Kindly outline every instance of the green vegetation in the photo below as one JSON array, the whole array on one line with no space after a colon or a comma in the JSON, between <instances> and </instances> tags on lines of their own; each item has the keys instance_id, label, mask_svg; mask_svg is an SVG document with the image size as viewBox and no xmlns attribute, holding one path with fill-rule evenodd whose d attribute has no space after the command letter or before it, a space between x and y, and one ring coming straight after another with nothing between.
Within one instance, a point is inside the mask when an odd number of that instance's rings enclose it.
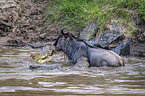
<instances>
[{"instance_id":1,"label":"green vegetation","mask_svg":"<svg viewBox=\"0 0 145 96\"><path fill-rule=\"evenodd\" d=\"M49 18L49 23L51 20L51 24L58 25L56 26L60 28L64 26L68 26L68 29L73 31L74 32L80 32L85 26L91 22L96 21L98 21L98 26L101 32L103 32L106 28L106 24L111 22L110 21L113 19L117 20L120 19L123 21L128 22L126 23L124 23L128 26L130 24L127 23L133 21L132 20L134 12L138 12L143 18L144 21L145 19L145 0L49 0L48 7L48 12L47 10L46 14L52 13L51 17L50 15ZM131 32L133 31L132 28L129 28L130 33ZM48 22L47 21L45 25L47 25Z\"/></svg>"},{"instance_id":2,"label":"green vegetation","mask_svg":"<svg viewBox=\"0 0 145 96\"><path fill-rule=\"evenodd\" d=\"M145 20L145 0L141 0L141 3L139 7L139 11L138 9L140 15L142 15L144 22Z\"/></svg>"}]
</instances>

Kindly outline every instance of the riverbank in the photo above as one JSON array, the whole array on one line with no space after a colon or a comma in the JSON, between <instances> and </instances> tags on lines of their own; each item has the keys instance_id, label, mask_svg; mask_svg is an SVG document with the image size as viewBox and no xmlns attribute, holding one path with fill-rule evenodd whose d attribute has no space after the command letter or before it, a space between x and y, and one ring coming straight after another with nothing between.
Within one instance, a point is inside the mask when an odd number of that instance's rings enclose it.
<instances>
[{"instance_id":1,"label":"riverbank","mask_svg":"<svg viewBox=\"0 0 145 96\"><path fill-rule=\"evenodd\" d=\"M25 0L20 1L16 0L4 0L0 2L2 11L0 14L0 36L1 44L4 45L15 46L20 47L18 46L32 45L32 47L39 47L39 44L48 42L56 40L61 28L67 25L68 27L64 30L72 31L75 35L79 35L83 37L82 34L88 35L87 39L85 38L87 41L92 39L92 40L97 38L106 32L110 34L114 32L115 29L116 33L118 31L122 34L120 39L120 34L115 34L118 36L110 38L118 38L118 40L123 39L122 41L113 41L108 45L104 46L105 42L109 43L107 40L102 43L101 39L95 42L95 46L99 46L113 50L119 49L117 46L124 46L124 41L129 39L133 42L129 46L129 53L124 53L129 55L138 56L145 56L145 48L144 44L145 40L145 32L144 28L145 24L145 17L143 12L145 3L144 0L138 0L122 1L118 0L118 1L111 0L104 2L100 0L85 1L81 2L81 0L72 1L70 0L64 0L62 1L58 0L52 1L54 0L33 0L35 1L29 0L25 1ZM87 27L93 22L98 22L92 27ZM86 31L87 33L83 32ZM113 36L115 35L110 35ZM40 46L41 47L44 45Z\"/></svg>"}]
</instances>

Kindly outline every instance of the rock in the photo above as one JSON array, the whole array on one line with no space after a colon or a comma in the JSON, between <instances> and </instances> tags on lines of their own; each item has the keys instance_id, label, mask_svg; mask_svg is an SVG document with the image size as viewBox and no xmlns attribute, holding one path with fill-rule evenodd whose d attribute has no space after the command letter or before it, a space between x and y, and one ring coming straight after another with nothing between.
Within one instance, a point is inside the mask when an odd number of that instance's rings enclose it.
<instances>
[{"instance_id":1,"label":"rock","mask_svg":"<svg viewBox=\"0 0 145 96\"><path fill-rule=\"evenodd\" d=\"M145 32L138 32L141 33L137 35L139 36L136 37L138 37L138 41L141 42L145 42Z\"/></svg>"},{"instance_id":2,"label":"rock","mask_svg":"<svg viewBox=\"0 0 145 96\"><path fill-rule=\"evenodd\" d=\"M96 38L89 41L94 45L94 46L106 49L111 49L109 48L109 44L110 44L115 41L118 40L123 37L123 35L120 30L120 27L115 25L114 23L113 25L111 26L115 29L110 31L109 29L107 30L102 34Z\"/></svg>"},{"instance_id":3,"label":"rock","mask_svg":"<svg viewBox=\"0 0 145 96\"><path fill-rule=\"evenodd\" d=\"M96 39L91 39L89 42L89 44L91 44L95 46L96 47L105 49L109 50L111 48L109 46L102 41L99 42L99 38L94 38Z\"/></svg>"},{"instance_id":4,"label":"rock","mask_svg":"<svg viewBox=\"0 0 145 96\"><path fill-rule=\"evenodd\" d=\"M32 48L42 48L48 46L46 45L50 45L49 41L48 43L36 42L38 43L34 43L28 44L28 43L26 44Z\"/></svg>"},{"instance_id":5,"label":"rock","mask_svg":"<svg viewBox=\"0 0 145 96\"><path fill-rule=\"evenodd\" d=\"M45 39L46 37L46 33L44 33L40 35L39 38L41 39Z\"/></svg>"},{"instance_id":6,"label":"rock","mask_svg":"<svg viewBox=\"0 0 145 96\"><path fill-rule=\"evenodd\" d=\"M142 22L141 16L139 14L135 14L133 18L133 20L136 25L140 25Z\"/></svg>"},{"instance_id":7,"label":"rock","mask_svg":"<svg viewBox=\"0 0 145 96\"><path fill-rule=\"evenodd\" d=\"M3 3L3 6L0 6L1 9L5 9L17 7L16 3L13 1L9 3L9 2L0 2L1 5ZM5 1L7 0L3 0ZM10 1L11 0L9 0L9 1Z\"/></svg>"},{"instance_id":8,"label":"rock","mask_svg":"<svg viewBox=\"0 0 145 96\"><path fill-rule=\"evenodd\" d=\"M137 26L139 27L138 30L137 29L135 33L134 31L133 37L134 43L133 47L131 51L131 55L136 56L138 56L145 57L145 31L144 27L145 25L139 25L141 26Z\"/></svg>"},{"instance_id":9,"label":"rock","mask_svg":"<svg viewBox=\"0 0 145 96\"><path fill-rule=\"evenodd\" d=\"M24 42L20 40L11 39L7 41L8 43L4 46L11 46L18 47L25 46L25 43Z\"/></svg>"},{"instance_id":10,"label":"rock","mask_svg":"<svg viewBox=\"0 0 145 96\"><path fill-rule=\"evenodd\" d=\"M86 26L80 34L80 38L82 38L86 40L90 40L92 37L92 36L96 34L97 26L98 22L96 21L97 22L93 22Z\"/></svg>"},{"instance_id":11,"label":"rock","mask_svg":"<svg viewBox=\"0 0 145 96\"><path fill-rule=\"evenodd\" d=\"M2 21L0 21L0 25L3 24L6 26L10 27L12 25L8 22Z\"/></svg>"},{"instance_id":12,"label":"rock","mask_svg":"<svg viewBox=\"0 0 145 96\"><path fill-rule=\"evenodd\" d=\"M51 70L60 69L61 67L61 65L52 65L42 66L34 65L30 65L29 69L34 70Z\"/></svg>"},{"instance_id":13,"label":"rock","mask_svg":"<svg viewBox=\"0 0 145 96\"><path fill-rule=\"evenodd\" d=\"M130 51L132 46L132 41L129 37L128 39L121 42L121 44L118 44L120 45L112 49L112 51L113 51L119 55L127 56L130 55Z\"/></svg>"},{"instance_id":14,"label":"rock","mask_svg":"<svg viewBox=\"0 0 145 96\"><path fill-rule=\"evenodd\" d=\"M57 37L58 36L49 36L45 38L45 41L55 41Z\"/></svg>"},{"instance_id":15,"label":"rock","mask_svg":"<svg viewBox=\"0 0 145 96\"><path fill-rule=\"evenodd\" d=\"M134 56L138 56L145 57L145 42L143 43L137 43L135 44L133 50L132 48L131 55Z\"/></svg>"}]
</instances>

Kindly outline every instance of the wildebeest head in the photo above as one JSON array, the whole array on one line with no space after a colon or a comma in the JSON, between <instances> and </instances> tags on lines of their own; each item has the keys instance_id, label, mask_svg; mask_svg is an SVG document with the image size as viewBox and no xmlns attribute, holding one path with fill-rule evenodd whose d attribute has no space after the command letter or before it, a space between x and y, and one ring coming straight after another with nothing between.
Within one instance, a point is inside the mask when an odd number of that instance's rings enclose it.
<instances>
[{"instance_id":1,"label":"wildebeest head","mask_svg":"<svg viewBox=\"0 0 145 96\"><path fill-rule=\"evenodd\" d=\"M66 46L66 44L69 40L73 40L74 39L78 37L75 37L71 32L65 31L64 33L64 28L65 28L67 27L63 27L61 30L61 36L60 34L53 45L57 48L54 50L58 51L62 51L62 48Z\"/></svg>"}]
</instances>

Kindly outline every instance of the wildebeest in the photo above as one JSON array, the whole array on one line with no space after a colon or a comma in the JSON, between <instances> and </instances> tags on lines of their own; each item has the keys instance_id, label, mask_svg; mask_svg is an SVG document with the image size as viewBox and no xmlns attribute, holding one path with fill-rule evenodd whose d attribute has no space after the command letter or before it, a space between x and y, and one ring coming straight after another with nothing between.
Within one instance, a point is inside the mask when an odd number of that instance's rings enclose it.
<instances>
[{"instance_id":1,"label":"wildebeest","mask_svg":"<svg viewBox=\"0 0 145 96\"><path fill-rule=\"evenodd\" d=\"M98 67L105 66L112 66L110 67L124 66L124 64L120 56L116 54L116 53L112 51L99 48L96 48L88 44L83 40L75 36L70 32L69 31L65 32L63 31L65 27L61 29L61 36L60 34L53 45L55 46L55 50L58 51L62 51L67 55L70 60L71 63L73 64L77 63L77 60L82 57L84 57L88 58L88 61L90 65L88 65L92 67L96 66Z\"/></svg>"}]
</instances>

